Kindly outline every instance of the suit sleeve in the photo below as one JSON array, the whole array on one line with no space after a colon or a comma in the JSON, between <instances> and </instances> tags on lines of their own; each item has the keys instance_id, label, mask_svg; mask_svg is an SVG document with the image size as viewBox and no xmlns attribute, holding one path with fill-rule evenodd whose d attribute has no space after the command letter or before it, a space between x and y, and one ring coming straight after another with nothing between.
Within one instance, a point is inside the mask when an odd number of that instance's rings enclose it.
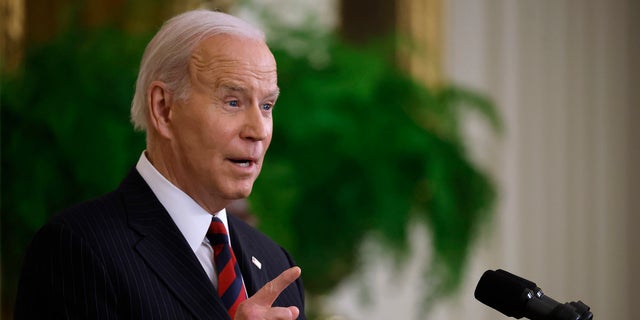
<instances>
[{"instance_id":1,"label":"suit sleeve","mask_svg":"<svg viewBox=\"0 0 640 320\"><path fill-rule=\"evenodd\" d=\"M27 252L22 271L17 296L15 311L15 319L117 319L117 299L107 271L102 262L85 242L62 223L53 223L44 227L34 238Z\"/></svg>"}]
</instances>

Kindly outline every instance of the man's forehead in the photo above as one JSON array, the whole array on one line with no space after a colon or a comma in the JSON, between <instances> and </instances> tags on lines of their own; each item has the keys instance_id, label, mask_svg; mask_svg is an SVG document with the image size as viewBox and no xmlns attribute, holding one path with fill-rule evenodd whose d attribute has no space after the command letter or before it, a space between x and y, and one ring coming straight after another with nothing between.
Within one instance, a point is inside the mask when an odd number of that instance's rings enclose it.
<instances>
[{"instance_id":1,"label":"man's forehead","mask_svg":"<svg viewBox=\"0 0 640 320\"><path fill-rule=\"evenodd\" d=\"M192 81L203 85L219 87L224 81L230 88L234 87L241 88L251 82L266 83L272 83L268 86L277 87L277 73L275 59L264 42L244 37L223 35L219 35L208 38L201 42L192 55L189 67Z\"/></svg>"},{"instance_id":2,"label":"man's forehead","mask_svg":"<svg viewBox=\"0 0 640 320\"><path fill-rule=\"evenodd\" d=\"M192 61L203 63L208 62L209 64L218 62L225 63L233 62L250 64L258 67L263 65L267 67L275 64L275 60L271 52L265 42L263 41L242 36L234 35L221 34L209 37L201 41L194 50L191 57Z\"/></svg>"}]
</instances>

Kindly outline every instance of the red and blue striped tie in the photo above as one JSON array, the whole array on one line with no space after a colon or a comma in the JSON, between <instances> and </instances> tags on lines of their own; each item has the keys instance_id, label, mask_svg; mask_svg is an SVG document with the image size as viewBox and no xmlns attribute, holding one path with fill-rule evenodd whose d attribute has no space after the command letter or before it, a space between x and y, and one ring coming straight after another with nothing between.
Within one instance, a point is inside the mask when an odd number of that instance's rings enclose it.
<instances>
[{"instance_id":1,"label":"red and blue striped tie","mask_svg":"<svg viewBox=\"0 0 640 320\"><path fill-rule=\"evenodd\" d=\"M246 292L239 267L234 254L230 247L228 233L222 221L218 217L213 217L208 231L207 236L214 251L214 261L218 276L218 293L227 309L232 319L234 318L239 304L247 299Z\"/></svg>"}]
</instances>

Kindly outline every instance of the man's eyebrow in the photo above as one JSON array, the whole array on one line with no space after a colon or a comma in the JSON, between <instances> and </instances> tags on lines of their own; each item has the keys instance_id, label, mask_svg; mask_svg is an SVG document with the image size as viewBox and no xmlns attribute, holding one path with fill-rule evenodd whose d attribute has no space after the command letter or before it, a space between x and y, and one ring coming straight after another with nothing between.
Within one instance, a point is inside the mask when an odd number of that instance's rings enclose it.
<instances>
[{"instance_id":1,"label":"man's eyebrow","mask_svg":"<svg viewBox=\"0 0 640 320\"><path fill-rule=\"evenodd\" d=\"M274 98L274 99L278 97L280 94L280 90L281 89L277 88L267 94L267 97L270 98Z\"/></svg>"},{"instance_id":2,"label":"man's eyebrow","mask_svg":"<svg viewBox=\"0 0 640 320\"><path fill-rule=\"evenodd\" d=\"M239 85L228 83L224 83L219 86L220 91L221 90L228 91L243 92L247 91L246 87Z\"/></svg>"},{"instance_id":3,"label":"man's eyebrow","mask_svg":"<svg viewBox=\"0 0 640 320\"><path fill-rule=\"evenodd\" d=\"M223 91L229 91L242 93L246 93L248 90L247 88L241 85L234 84L228 83L224 83L220 85L218 90ZM278 87L273 90L269 92L265 95L267 98L273 98L273 99L277 98L280 94L280 90Z\"/></svg>"}]
</instances>

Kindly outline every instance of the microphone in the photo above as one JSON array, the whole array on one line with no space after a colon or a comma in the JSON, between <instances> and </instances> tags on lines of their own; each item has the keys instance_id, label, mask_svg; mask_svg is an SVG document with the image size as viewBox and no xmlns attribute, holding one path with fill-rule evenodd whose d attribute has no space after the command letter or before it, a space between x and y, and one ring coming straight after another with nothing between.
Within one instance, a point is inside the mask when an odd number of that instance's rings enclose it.
<instances>
[{"instance_id":1,"label":"microphone","mask_svg":"<svg viewBox=\"0 0 640 320\"><path fill-rule=\"evenodd\" d=\"M494 271L488 270L484 273L478 283L474 293L475 298L486 305L500 312L509 317L513 317L519 319L523 317L533 320L592 320L593 316L588 306L581 301L566 303L561 303L543 294L542 290L533 282L500 269Z\"/></svg>"}]
</instances>

